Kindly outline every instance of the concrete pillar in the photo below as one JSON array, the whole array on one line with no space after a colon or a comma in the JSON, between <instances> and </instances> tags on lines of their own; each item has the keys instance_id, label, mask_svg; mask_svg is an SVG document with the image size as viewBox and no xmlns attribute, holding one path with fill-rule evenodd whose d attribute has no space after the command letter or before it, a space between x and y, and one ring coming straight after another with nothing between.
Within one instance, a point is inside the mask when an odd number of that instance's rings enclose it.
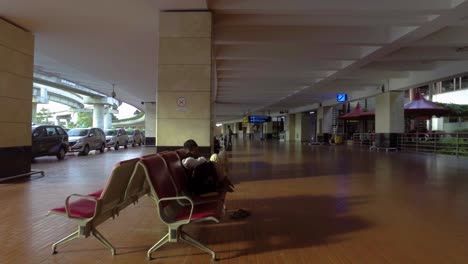
<instances>
[{"instance_id":1,"label":"concrete pillar","mask_svg":"<svg viewBox=\"0 0 468 264\"><path fill-rule=\"evenodd\" d=\"M211 41L212 31L212 14L208 12L161 12L159 24L159 56L157 102L156 137L156 147L158 152L180 148L186 140L193 139L198 143L200 151L205 155L210 155L212 143L211 67L212 59Z\"/></svg>"},{"instance_id":2,"label":"concrete pillar","mask_svg":"<svg viewBox=\"0 0 468 264\"><path fill-rule=\"evenodd\" d=\"M264 138L267 139L272 139L273 131L273 122L267 122L263 124L263 130Z\"/></svg>"},{"instance_id":3,"label":"concrete pillar","mask_svg":"<svg viewBox=\"0 0 468 264\"><path fill-rule=\"evenodd\" d=\"M311 141L312 137L312 132L311 117L309 113L298 113L296 114L295 115L295 140L298 141L302 142L307 141Z\"/></svg>"},{"instance_id":4,"label":"concrete pillar","mask_svg":"<svg viewBox=\"0 0 468 264\"><path fill-rule=\"evenodd\" d=\"M221 133L224 137L227 133L227 125L226 124L222 124L221 129Z\"/></svg>"},{"instance_id":5,"label":"concrete pillar","mask_svg":"<svg viewBox=\"0 0 468 264\"><path fill-rule=\"evenodd\" d=\"M404 133L404 109L403 92L395 91L387 92L376 96L376 113L375 117L376 143L377 147L397 147L398 133Z\"/></svg>"},{"instance_id":6,"label":"concrete pillar","mask_svg":"<svg viewBox=\"0 0 468 264\"><path fill-rule=\"evenodd\" d=\"M31 166L32 150L31 131L32 109L33 77L34 45L34 38L32 34L21 29L1 19L0 20L0 103L3 109L0 112L0 178L5 178L31 172Z\"/></svg>"},{"instance_id":7,"label":"concrete pillar","mask_svg":"<svg viewBox=\"0 0 468 264\"><path fill-rule=\"evenodd\" d=\"M32 105L32 123L37 123L37 103L33 102Z\"/></svg>"},{"instance_id":8,"label":"concrete pillar","mask_svg":"<svg viewBox=\"0 0 468 264\"><path fill-rule=\"evenodd\" d=\"M231 125L233 132L233 138L235 139L239 137L240 135L238 134L242 133L242 130L239 131L239 123L236 122L232 124Z\"/></svg>"},{"instance_id":9,"label":"concrete pillar","mask_svg":"<svg viewBox=\"0 0 468 264\"><path fill-rule=\"evenodd\" d=\"M296 135L295 128L295 114L289 114L285 119L285 120L286 140L289 141L295 140L295 133Z\"/></svg>"},{"instance_id":10,"label":"concrete pillar","mask_svg":"<svg viewBox=\"0 0 468 264\"><path fill-rule=\"evenodd\" d=\"M102 104L93 104L93 127L97 127L103 129L104 127L104 105Z\"/></svg>"},{"instance_id":11,"label":"concrete pillar","mask_svg":"<svg viewBox=\"0 0 468 264\"><path fill-rule=\"evenodd\" d=\"M332 133L333 119L333 107L320 107L317 111L316 130L317 140L320 142L327 141L329 137L330 137Z\"/></svg>"},{"instance_id":12,"label":"concrete pillar","mask_svg":"<svg viewBox=\"0 0 468 264\"><path fill-rule=\"evenodd\" d=\"M60 124L60 118L58 115L55 119L55 123L54 121L55 125L59 126Z\"/></svg>"},{"instance_id":13,"label":"concrete pillar","mask_svg":"<svg viewBox=\"0 0 468 264\"><path fill-rule=\"evenodd\" d=\"M233 132L234 135L237 135L239 132L239 128L238 130L239 126L239 123L235 122L237 123L232 123L231 125Z\"/></svg>"},{"instance_id":14,"label":"concrete pillar","mask_svg":"<svg viewBox=\"0 0 468 264\"><path fill-rule=\"evenodd\" d=\"M111 129L112 127L112 113L110 112L106 112L104 115L104 129Z\"/></svg>"},{"instance_id":15,"label":"concrete pillar","mask_svg":"<svg viewBox=\"0 0 468 264\"><path fill-rule=\"evenodd\" d=\"M252 123L247 123L246 130L246 138L249 139L253 139L254 135L253 132L254 134L253 128L254 124Z\"/></svg>"},{"instance_id":16,"label":"concrete pillar","mask_svg":"<svg viewBox=\"0 0 468 264\"><path fill-rule=\"evenodd\" d=\"M146 104L145 102L145 146L155 146L156 138L156 103L147 102Z\"/></svg>"}]
</instances>

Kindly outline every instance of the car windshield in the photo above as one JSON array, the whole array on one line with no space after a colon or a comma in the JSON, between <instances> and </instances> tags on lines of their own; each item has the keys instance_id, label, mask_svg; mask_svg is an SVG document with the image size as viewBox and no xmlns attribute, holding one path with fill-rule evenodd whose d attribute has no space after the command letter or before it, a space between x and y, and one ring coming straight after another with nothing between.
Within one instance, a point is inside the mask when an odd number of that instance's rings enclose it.
<instances>
[{"instance_id":1,"label":"car windshield","mask_svg":"<svg viewBox=\"0 0 468 264\"><path fill-rule=\"evenodd\" d=\"M88 134L89 130L90 129L70 129L72 130L68 131L68 135L71 136L86 136Z\"/></svg>"},{"instance_id":2,"label":"car windshield","mask_svg":"<svg viewBox=\"0 0 468 264\"><path fill-rule=\"evenodd\" d=\"M117 134L117 131L115 130L106 130L105 133L107 136L113 136Z\"/></svg>"}]
</instances>

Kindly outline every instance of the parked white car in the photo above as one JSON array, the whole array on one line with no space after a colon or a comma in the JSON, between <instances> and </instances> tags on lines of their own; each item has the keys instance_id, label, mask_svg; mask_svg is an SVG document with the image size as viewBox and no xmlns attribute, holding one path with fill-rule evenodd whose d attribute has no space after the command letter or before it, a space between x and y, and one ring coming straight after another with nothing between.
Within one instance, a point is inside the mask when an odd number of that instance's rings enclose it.
<instances>
[{"instance_id":1,"label":"parked white car","mask_svg":"<svg viewBox=\"0 0 468 264\"><path fill-rule=\"evenodd\" d=\"M105 129L107 147L110 149L112 146L116 150L118 150L122 145L126 149L128 148L129 138L127 132L123 129L107 129L106 131Z\"/></svg>"},{"instance_id":2,"label":"parked white car","mask_svg":"<svg viewBox=\"0 0 468 264\"><path fill-rule=\"evenodd\" d=\"M104 131L99 128L76 128L68 131L69 140L70 152L80 152L81 155L88 155L90 150L98 150L102 153L105 151L106 143Z\"/></svg>"},{"instance_id":3,"label":"parked white car","mask_svg":"<svg viewBox=\"0 0 468 264\"><path fill-rule=\"evenodd\" d=\"M141 131L137 129L133 129L135 130L128 131L129 138L129 142L132 146L133 147L138 144L140 147L143 143L144 145L144 140L143 135Z\"/></svg>"}]
</instances>

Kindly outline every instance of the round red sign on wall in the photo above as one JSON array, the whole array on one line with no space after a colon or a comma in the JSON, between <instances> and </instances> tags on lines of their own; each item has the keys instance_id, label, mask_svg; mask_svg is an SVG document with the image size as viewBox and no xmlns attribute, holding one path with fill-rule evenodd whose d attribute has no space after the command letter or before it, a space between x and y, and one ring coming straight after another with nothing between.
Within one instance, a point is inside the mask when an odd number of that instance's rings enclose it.
<instances>
[{"instance_id":1,"label":"round red sign on wall","mask_svg":"<svg viewBox=\"0 0 468 264\"><path fill-rule=\"evenodd\" d=\"M184 107L186 105L186 101L185 97L179 97L177 100L177 105L180 107Z\"/></svg>"}]
</instances>

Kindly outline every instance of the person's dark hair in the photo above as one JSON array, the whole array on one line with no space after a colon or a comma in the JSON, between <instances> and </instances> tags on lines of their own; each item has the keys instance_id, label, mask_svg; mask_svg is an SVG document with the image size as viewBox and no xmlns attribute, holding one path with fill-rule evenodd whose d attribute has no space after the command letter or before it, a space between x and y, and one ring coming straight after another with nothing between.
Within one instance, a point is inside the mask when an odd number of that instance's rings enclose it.
<instances>
[{"instance_id":1,"label":"person's dark hair","mask_svg":"<svg viewBox=\"0 0 468 264\"><path fill-rule=\"evenodd\" d=\"M194 150L194 148L198 147L197 143L192 139L187 140L184 144L184 149L188 150L186 151L190 151Z\"/></svg>"}]
</instances>

